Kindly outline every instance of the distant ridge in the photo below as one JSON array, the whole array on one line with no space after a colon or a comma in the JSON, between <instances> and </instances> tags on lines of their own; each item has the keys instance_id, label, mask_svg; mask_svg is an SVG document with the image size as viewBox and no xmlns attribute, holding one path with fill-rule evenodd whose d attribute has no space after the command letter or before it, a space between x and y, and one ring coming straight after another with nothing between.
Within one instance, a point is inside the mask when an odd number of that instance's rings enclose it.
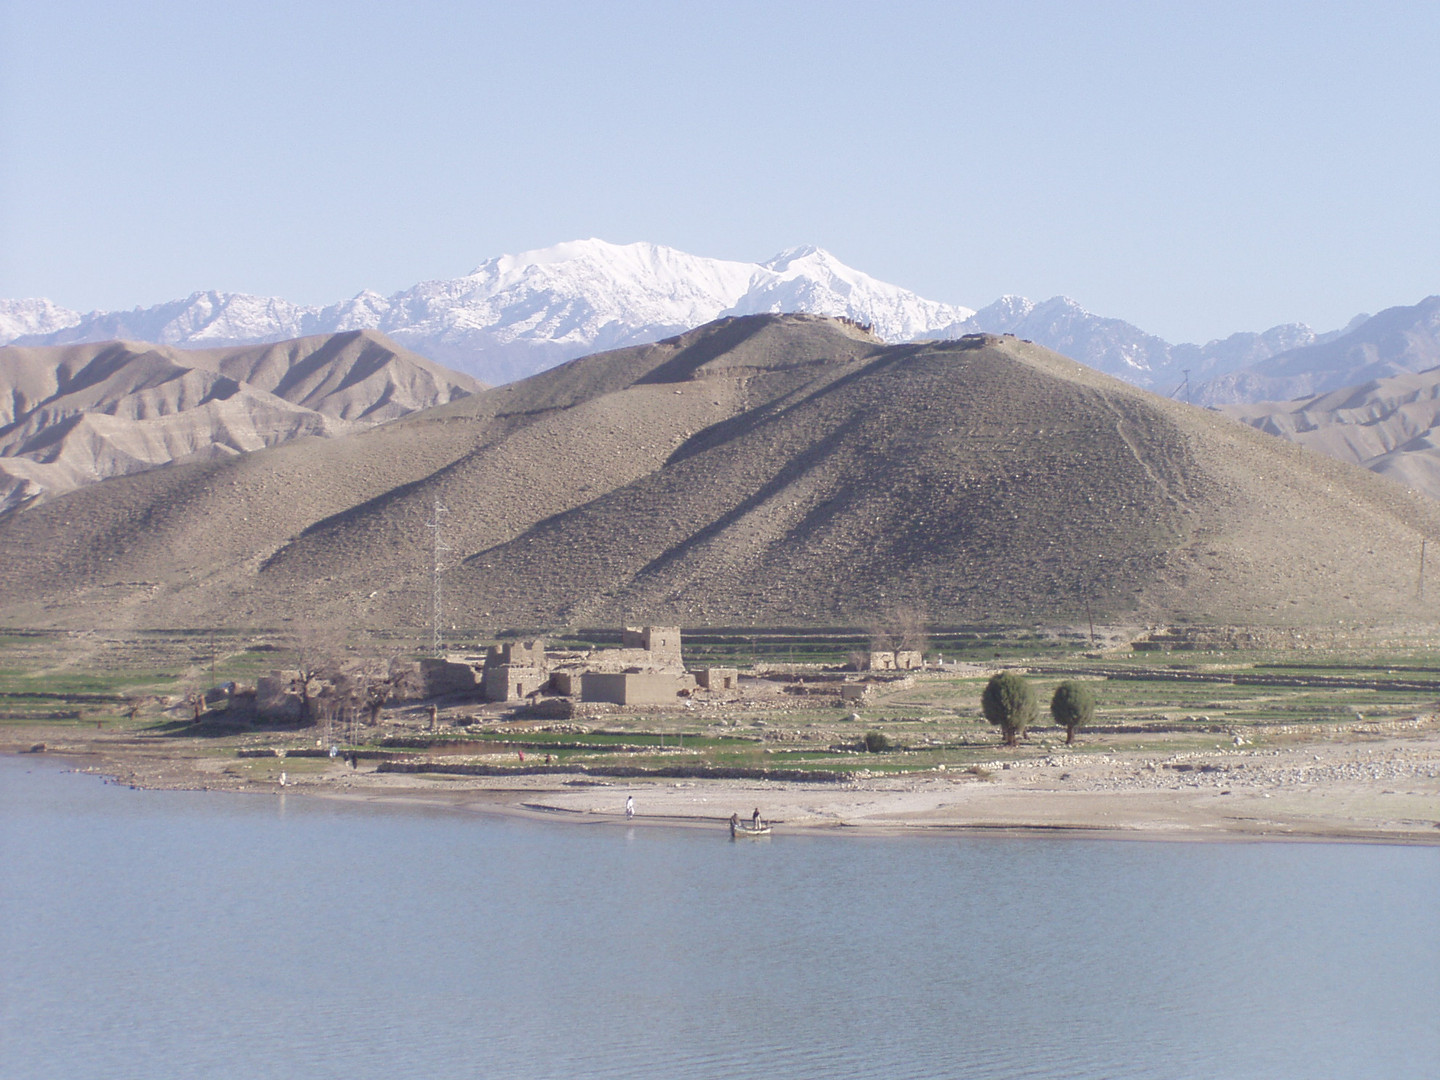
<instances>
[{"instance_id":1,"label":"distant ridge","mask_svg":"<svg viewBox=\"0 0 1440 1080\"><path fill-rule=\"evenodd\" d=\"M1340 460L1352 462L1440 501L1440 366L1416 373L1407 372L1293 401L1224 405L1221 411L1256 428Z\"/></svg>"},{"instance_id":2,"label":"distant ridge","mask_svg":"<svg viewBox=\"0 0 1440 1080\"><path fill-rule=\"evenodd\" d=\"M1407 373L1415 373L1440 365L1440 294L1410 306L1397 306L1354 324L1345 332L1305 347L1293 348L1208 382L1196 398L1202 404L1220 405L1251 401L1274 401L1304 398Z\"/></svg>"},{"instance_id":3,"label":"distant ridge","mask_svg":"<svg viewBox=\"0 0 1440 1080\"><path fill-rule=\"evenodd\" d=\"M1169 396L1187 384L1193 388L1214 375L1265 360L1279 352L1336 338L1340 332L1320 334L1301 324L1280 325L1261 333L1241 332L1202 345L1170 343L1123 320L1093 315L1068 297L1056 297L1038 304L1018 296L1006 296L945 331L947 337L976 332L1009 333L1035 342L1126 381Z\"/></svg>"},{"instance_id":4,"label":"distant ridge","mask_svg":"<svg viewBox=\"0 0 1440 1080\"><path fill-rule=\"evenodd\" d=\"M1214 412L1154 396L1018 338L983 336L936 344L887 344L855 325L810 315L727 317L662 342L603 353L356 433L113 478L0 520L0 545L26 557L0 561L0 621L10 625L112 627L335 625L394 628L428 640L433 506L445 505L447 622L479 630L664 621L690 626L756 623L857 624L904 604L939 622L1096 619L1297 625L1434 620L1415 588L1415 561L1422 539L1440 539L1440 505L1372 474L1267 436Z\"/></svg>"},{"instance_id":5,"label":"distant ridge","mask_svg":"<svg viewBox=\"0 0 1440 1080\"><path fill-rule=\"evenodd\" d=\"M195 350L120 341L46 347L0 346L0 514L108 477L138 472L184 458L208 458L237 454L305 436L333 436L386 421L478 391L484 385L405 350L375 331L356 331L257 346Z\"/></svg>"}]
</instances>

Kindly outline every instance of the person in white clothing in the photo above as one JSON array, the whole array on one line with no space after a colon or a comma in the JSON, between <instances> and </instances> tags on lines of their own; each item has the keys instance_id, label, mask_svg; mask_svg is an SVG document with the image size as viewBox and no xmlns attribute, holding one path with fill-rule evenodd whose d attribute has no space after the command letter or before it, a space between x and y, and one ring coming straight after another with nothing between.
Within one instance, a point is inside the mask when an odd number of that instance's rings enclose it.
<instances>
[{"instance_id":1,"label":"person in white clothing","mask_svg":"<svg viewBox=\"0 0 1440 1080\"><path fill-rule=\"evenodd\" d=\"M633 819L635 812L635 803L632 795L627 797L625 807L625 812L627 819Z\"/></svg>"}]
</instances>

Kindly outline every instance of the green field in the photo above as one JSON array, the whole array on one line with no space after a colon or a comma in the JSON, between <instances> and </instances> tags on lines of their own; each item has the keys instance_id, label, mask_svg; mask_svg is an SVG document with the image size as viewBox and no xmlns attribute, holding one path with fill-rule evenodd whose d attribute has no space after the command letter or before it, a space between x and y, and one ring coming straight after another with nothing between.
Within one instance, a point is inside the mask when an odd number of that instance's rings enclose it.
<instances>
[{"instance_id":1,"label":"green field","mask_svg":"<svg viewBox=\"0 0 1440 1080\"><path fill-rule=\"evenodd\" d=\"M1099 705L1094 723L1067 752L1104 753L1119 749L1195 749L1227 744L1238 736L1252 746L1354 732L1361 727L1435 712L1440 701L1440 649L1424 641L1322 654L1315 651L1095 652L1086 635L1019 629L948 629L930 634L930 653L988 670L1002 664L1026 669L1043 706L1040 720L1020 747L1005 751L978 708L986 674L975 668L931 672L841 708L779 693L775 683L740 702L671 710L622 711L561 723L504 715L477 702L443 701L437 730L427 730L428 711L417 702L387 709L376 727L351 719L300 728L264 728L247 717L214 710L196 725L183 701L186 693L230 681L251 685L257 676L293 662L294 649L282 634L165 632L119 635L9 632L0 638L0 733L128 732L154 748L228 757L257 745L300 750L326 741L398 761L511 763L533 769L549 754L553 766L594 768L621 765L663 773L683 765L749 769L889 772L962 768L997 759L1052 755L1063 748L1064 732L1050 725L1044 705L1062 678L1093 679ZM741 630L688 633L685 654L690 665L725 662L750 670L812 664L838 665L867 642L862 631ZM240 761L236 775L254 776L324 769L326 759L273 758ZM400 641L376 638L353 645L353 655L393 655ZM882 753L863 752L861 738L869 731L883 732L894 748ZM556 645L612 644L605 634L577 634Z\"/></svg>"}]
</instances>

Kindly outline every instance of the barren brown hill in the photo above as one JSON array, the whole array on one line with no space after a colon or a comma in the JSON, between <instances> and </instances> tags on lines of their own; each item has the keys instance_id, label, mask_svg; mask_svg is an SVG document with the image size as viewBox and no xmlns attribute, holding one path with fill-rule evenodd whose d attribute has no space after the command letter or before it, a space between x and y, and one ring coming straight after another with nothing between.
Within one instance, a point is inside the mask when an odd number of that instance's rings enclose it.
<instances>
[{"instance_id":1,"label":"barren brown hill","mask_svg":"<svg viewBox=\"0 0 1440 1080\"><path fill-rule=\"evenodd\" d=\"M1420 539L1440 537L1440 506L1369 473L1269 437L1217 414L1154 396L1012 337L887 347L856 327L814 316L758 316L721 321L654 345L601 354L352 436L294 442L228 461L182 465L107 481L0 522L0 615L8 624L131 627L332 623L418 629L428 623L434 506L442 505L448 619L466 627L585 625L651 619L684 624L862 622L901 604L921 608L934 620L1109 618L1298 624L1429 619L1415 592Z\"/></svg>"},{"instance_id":2,"label":"barren brown hill","mask_svg":"<svg viewBox=\"0 0 1440 1080\"><path fill-rule=\"evenodd\" d=\"M1417 373L1405 373L1299 400L1221 406L1220 411L1268 433L1384 475L1433 498L1440 499L1440 366Z\"/></svg>"},{"instance_id":3,"label":"barren brown hill","mask_svg":"<svg viewBox=\"0 0 1440 1080\"><path fill-rule=\"evenodd\" d=\"M333 436L388 420L480 390L482 384L416 356L373 331L357 331L255 346L194 350L119 341L65 346L0 348L0 512L112 476L130 474L187 457L224 457L308 435Z\"/></svg>"}]
</instances>

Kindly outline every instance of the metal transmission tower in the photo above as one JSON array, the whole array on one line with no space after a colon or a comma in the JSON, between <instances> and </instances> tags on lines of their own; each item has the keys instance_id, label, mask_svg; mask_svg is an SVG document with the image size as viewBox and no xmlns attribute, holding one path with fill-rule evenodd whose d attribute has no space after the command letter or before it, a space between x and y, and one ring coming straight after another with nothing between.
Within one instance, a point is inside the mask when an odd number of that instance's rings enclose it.
<instances>
[{"instance_id":1,"label":"metal transmission tower","mask_svg":"<svg viewBox=\"0 0 1440 1080\"><path fill-rule=\"evenodd\" d=\"M1188 403L1190 398L1190 369L1182 369L1184 377L1183 382L1170 394L1171 399L1176 399L1184 401Z\"/></svg>"},{"instance_id":2,"label":"metal transmission tower","mask_svg":"<svg viewBox=\"0 0 1440 1080\"><path fill-rule=\"evenodd\" d=\"M438 658L443 652L442 617L442 556L451 549L444 544L442 534L443 516L449 511L437 499L434 503L432 521L425 523L433 532L432 591L432 629L431 652Z\"/></svg>"}]
</instances>

